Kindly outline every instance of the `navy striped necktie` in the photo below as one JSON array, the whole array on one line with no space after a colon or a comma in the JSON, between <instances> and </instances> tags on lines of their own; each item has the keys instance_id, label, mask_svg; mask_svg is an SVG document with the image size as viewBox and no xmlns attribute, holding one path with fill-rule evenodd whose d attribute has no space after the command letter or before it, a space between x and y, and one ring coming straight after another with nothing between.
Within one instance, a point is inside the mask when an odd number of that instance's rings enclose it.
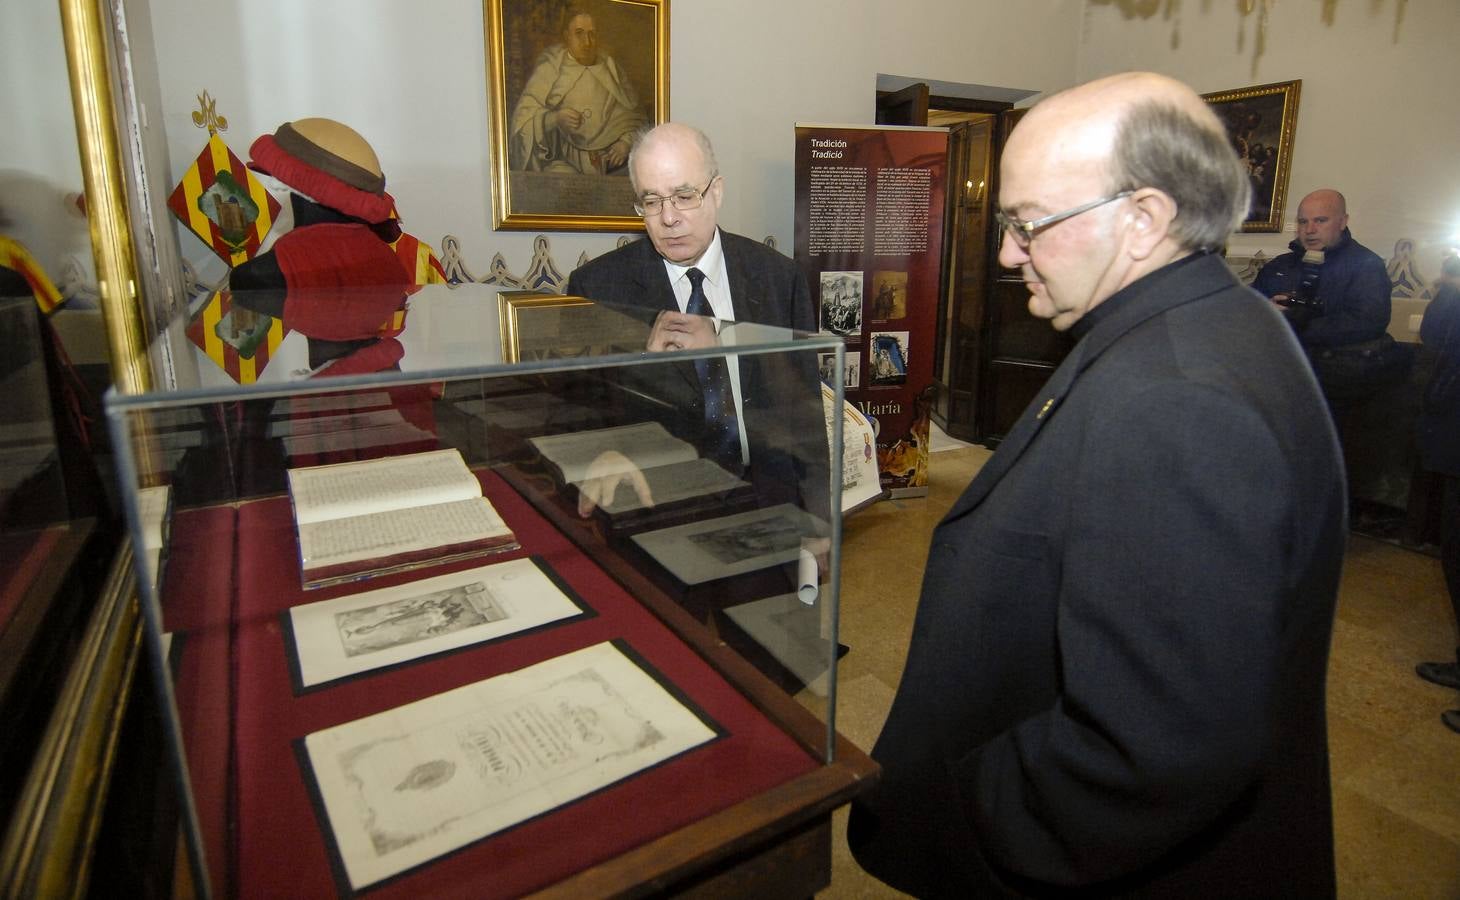
<instances>
[{"instance_id":1,"label":"navy striped necktie","mask_svg":"<svg viewBox=\"0 0 1460 900\"><path fill-rule=\"evenodd\" d=\"M705 455L727 469L738 474L743 471L738 418L726 359L722 355L695 360L694 365L703 392L706 429ZM695 315L713 317L713 313L703 288L705 274L697 268L690 268L686 274L692 285L686 312Z\"/></svg>"}]
</instances>

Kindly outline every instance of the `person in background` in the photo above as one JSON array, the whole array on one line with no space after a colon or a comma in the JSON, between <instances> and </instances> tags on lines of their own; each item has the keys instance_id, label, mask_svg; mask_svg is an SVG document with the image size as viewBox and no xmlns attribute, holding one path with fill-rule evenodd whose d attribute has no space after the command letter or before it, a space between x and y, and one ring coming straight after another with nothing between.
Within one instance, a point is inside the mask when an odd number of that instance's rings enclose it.
<instances>
[{"instance_id":1,"label":"person in background","mask_svg":"<svg viewBox=\"0 0 1460 900\"><path fill-rule=\"evenodd\" d=\"M854 856L872 875L916 896L1332 897L1335 883L1324 680L1346 533L1343 469L1331 420L1298 344L1273 305L1239 283L1218 252L1247 212L1250 182L1214 112L1190 88L1161 75L1127 72L1070 89L1036 104L1014 129L1004 149L996 217L1003 230L1000 262L1023 273L1031 313L1076 336L1076 345L934 532L903 679L873 755L883 768L880 783L853 802L847 839Z\"/></svg>"},{"instance_id":2,"label":"person in background","mask_svg":"<svg viewBox=\"0 0 1460 900\"><path fill-rule=\"evenodd\" d=\"M1377 254L1355 241L1349 231L1345 197L1334 189L1319 189L1307 194L1297 207L1297 237L1290 244L1290 250L1265 264L1251 286L1280 305L1305 348L1331 347L1357 344L1379 338L1387 331L1391 313L1391 288L1384 262Z\"/></svg>"},{"instance_id":3,"label":"person in background","mask_svg":"<svg viewBox=\"0 0 1460 900\"><path fill-rule=\"evenodd\" d=\"M571 272L566 292L606 302L639 306L674 314L660 323L665 331L690 327L676 316L687 312L692 288L688 272L694 268L704 272L703 288L714 316L721 321L748 321L807 331L816 330L816 311L804 279L793 261L760 242L725 231L717 226L727 180L720 172L710 140L700 129L671 121L642 133L635 143L628 165L638 213L643 216L649 241L636 241L592 260Z\"/></svg>"},{"instance_id":4,"label":"person in background","mask_svg":"<svg viewBox=\"0 0 1460 900\"><path fill-rule=\"evenodd\" d=\"M1418 440L1421 466L1441 477L1441 552L1442 570L1457 624L1460 629L1460 256L1450 256L1443 263L1439 286L1422 319L1420 337L1425 345L1434 349L1438 356L1434 372L1426 389L1418 430ZM1456 660L1445 662L1421 662L1415 669L1424 680L1460 691L1460 646L1456 646ZM1442 712L1442 722L1453 731L1460 732L1460 708Z\"/></svg>"},{"instance_id":5,"label":"person in background","mask_svg":"<svg viewBox=\"0 0 1460 900\"><path fill-rule=\"evenodd\" d=\"M1274 258L1260 270L1252 286L1278 305L1299 338L1330 405L1338 412L1372 397L1379 389L1402 380L1407 374L1411 356L1386 333L1391 317L1391 285L1384 262L1377 254L1355 241L1349 230L1345 197L1334 189L1320 189L1307 194L1297 207L1297 238L1290 245L1290 251Z\"/></svg>"}]
</instances>

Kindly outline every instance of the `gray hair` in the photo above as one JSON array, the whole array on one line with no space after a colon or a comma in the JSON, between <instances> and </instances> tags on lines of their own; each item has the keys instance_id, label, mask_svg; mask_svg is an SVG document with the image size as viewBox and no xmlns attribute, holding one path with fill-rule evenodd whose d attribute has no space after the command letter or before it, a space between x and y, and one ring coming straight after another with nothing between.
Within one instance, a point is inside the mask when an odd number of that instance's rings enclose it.
<instances>
[{"instance_id":1,"label":"gray hair","mask_svg":"<svg viewBox=\"0 0 1460 900\"><path fill-rule=\"evenodd\" d=\"M1184 249L1208 251L1220 249L1247 216L1251 198L1251 182L1227 135L1173 104L1150 100L1134 104L1119 121L1111 162L1114 192L1152 186L1173 198L1177 211L1171 227L1171 234Z\"/></svg>"},{"instance_id":2,"label":"gray hair","mask_svg":"<svg viewBox=\"0 0 1460 900\"><path fill-rule=\"evenodd\" d=\"M705 133L695 126L671 122L641 129L634 134L627 160L627 166L632 189L635 195L640 191L634 173L634 163L637 155L643 146L653 141L661 139L666 131L684 130L688 131L700 153L706 168L706 174L712 176L718 175L718 164L711 141Z\"/></svg>"}]
</instances>

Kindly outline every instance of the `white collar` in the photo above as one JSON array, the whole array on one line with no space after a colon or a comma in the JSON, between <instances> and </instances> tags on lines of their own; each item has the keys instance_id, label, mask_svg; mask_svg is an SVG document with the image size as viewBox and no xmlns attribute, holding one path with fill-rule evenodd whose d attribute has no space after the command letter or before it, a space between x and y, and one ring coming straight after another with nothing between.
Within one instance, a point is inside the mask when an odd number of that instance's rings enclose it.
<instances>
[{"instance_id":1,"label":"white collar","mask_svg":"<svg viewBox=\"0 0 1460 900\"><path fill-rule=\"evenodd\" d=\"M667 272L671 282L676 284L683 279L690 268L698 268L712 285L720 285L724 283L725 275L725 267L720 232L717 228L710 243L700 257L693 263L684 265L664 260Z\"/></svg>"}]
</instances>

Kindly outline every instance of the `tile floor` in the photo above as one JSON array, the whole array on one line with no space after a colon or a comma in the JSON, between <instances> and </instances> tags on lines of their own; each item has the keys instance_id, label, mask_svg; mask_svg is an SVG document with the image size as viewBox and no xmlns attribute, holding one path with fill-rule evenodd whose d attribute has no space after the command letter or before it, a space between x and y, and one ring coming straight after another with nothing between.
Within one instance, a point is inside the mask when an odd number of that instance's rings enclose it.
<instances>
[{"instance_id":1,"label":"tile floor","mask_svg":"<svg viewBox=\"0 0 1460 900\"><path fill-rule=\"evenodd\" d=\"M1436 559L1381 542L1354 536L1347 554L1330 662L1328 711L1340 899L1391 898L1450 900L1460 899L1460 737L1439 723L1440 711L1460 705L1456 693L1422 682L1412 672L1416 660L1448 658L1456 637ZM931 530L990 454L985 448L966 446L933 455L928 497L881 502L847 519L844 530L841 636L854 649L840 665L838 728L854 743L869 750L880 730L900 677ZM902 897L861 871L844 847L845 809L836 816L832 882L822 899Z\"/></svg>"}]
</instances>

